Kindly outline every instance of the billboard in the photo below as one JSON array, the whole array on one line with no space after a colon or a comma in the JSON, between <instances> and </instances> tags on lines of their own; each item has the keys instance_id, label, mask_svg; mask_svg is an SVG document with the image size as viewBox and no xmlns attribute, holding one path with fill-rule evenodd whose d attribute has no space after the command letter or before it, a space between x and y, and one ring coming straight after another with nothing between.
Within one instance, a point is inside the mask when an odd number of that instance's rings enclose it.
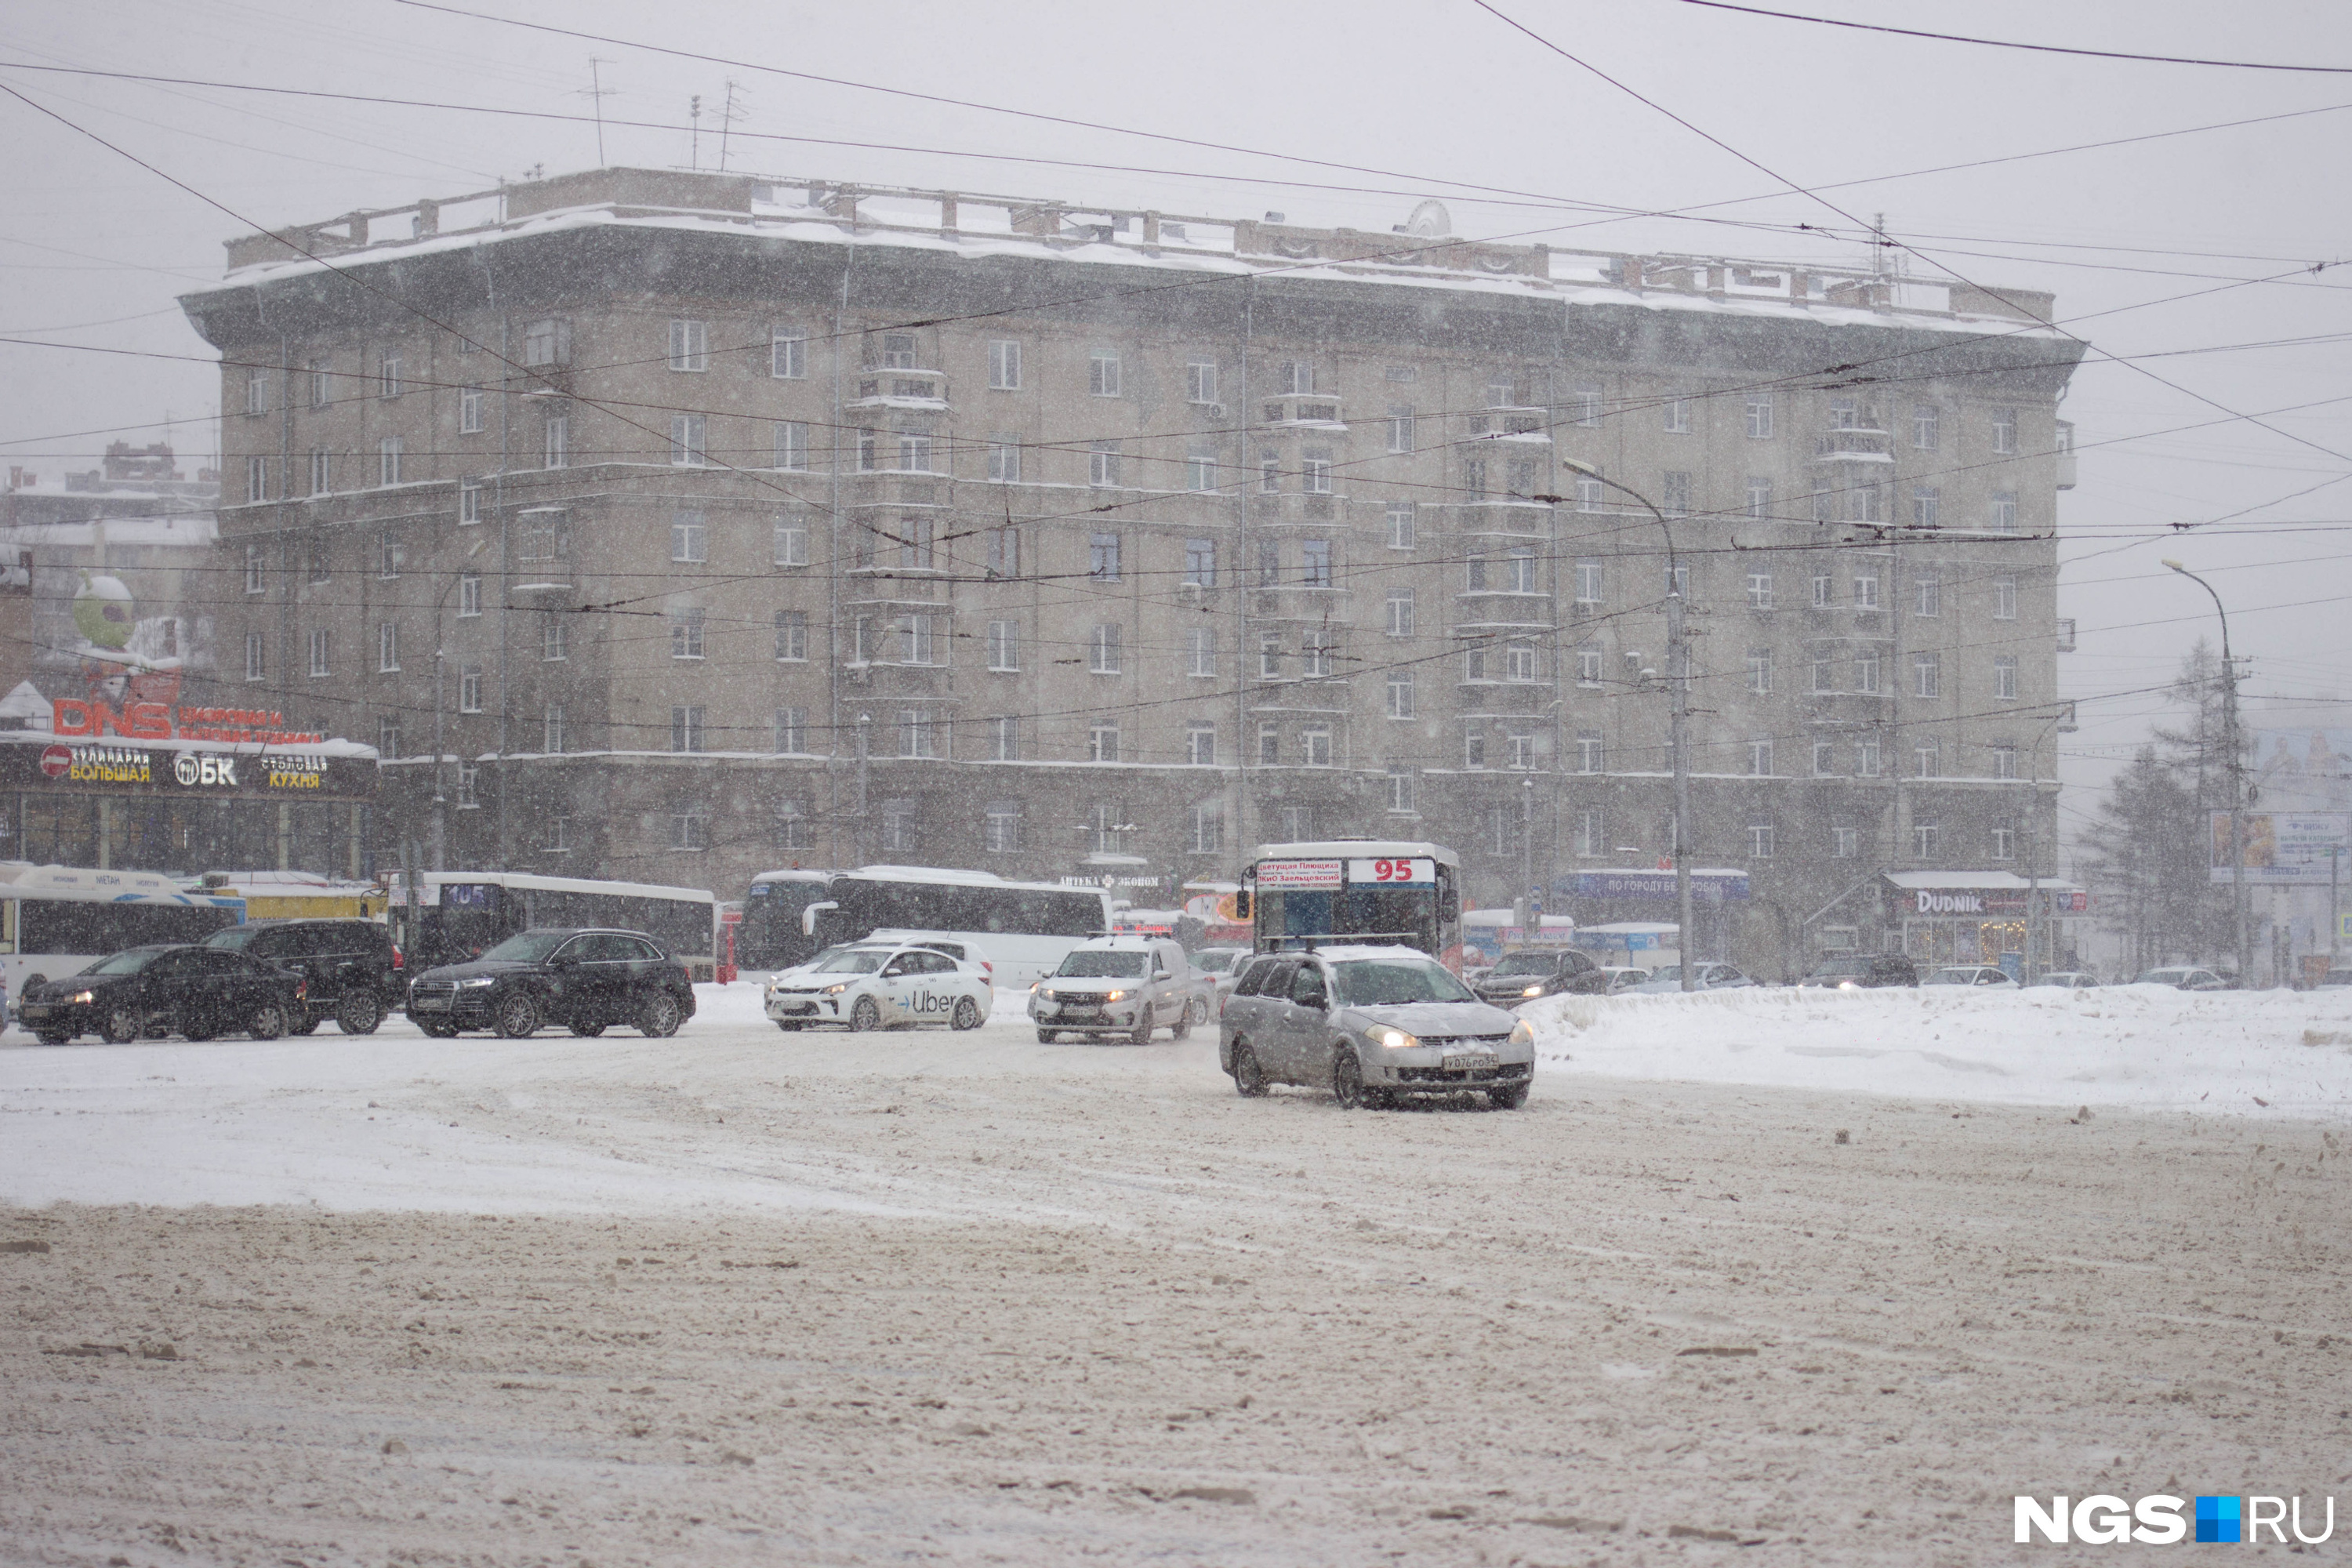
<instances>
[{"instance_id":1,"label":"billboard","mask_svg":"<svg viewBox=\"0 0 2352 1568\"><path fill-rule=\"evenodd\" d=\"M2328 886L2333 856L2346 850L2340 877L2352 882L2352 842L2347 842L2347 826L2352 826L2352 816L2336 813L2246 813L2242 816L2242 847L2245 882L2258 885ZM2210 812L2210 879L2215 885L2229 885L2235 879L2230 854L2231 832L2230 813L2220 810Z\"/></svg>"}]
</instances>

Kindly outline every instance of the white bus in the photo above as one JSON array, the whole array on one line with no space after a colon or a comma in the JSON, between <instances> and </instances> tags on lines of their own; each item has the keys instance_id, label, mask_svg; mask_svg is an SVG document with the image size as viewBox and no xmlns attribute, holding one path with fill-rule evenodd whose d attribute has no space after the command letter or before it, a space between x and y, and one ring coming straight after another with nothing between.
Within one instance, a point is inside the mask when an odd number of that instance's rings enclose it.
<instances>
[{"instance_id":1,"label":"white bus","mask_svg":"<svg viewBox=\"0 0 2352 1568\"><path fill-rule=\"evenodd\" d=\"M1342 839L1258 845L1244 875L1258 952L1338 940L1395 943L1418 948L1459 972L1463 959L1458 857L1450 848L1432 842Z\"/></svg>"},{"instance_id":2,"label":"white bus","mask_svg":"<svg viewBox=\"0 0 2352 1568\"><path fill-rule=\"evenodd\" d=\"M642 931L687 965L694 981L713 981L717 959L717 900L709 890L633 883L539 876L517 872L425 872L419 878L416 930L409 930L408 889L400 872L391 877L389 918L411 976L436 964L466 962L518 931L532 928L604 927Z\"/></svg>"},{"instance_id":3,"label":"white bus","mask_svg":"<svg viewBox=\"0 0 2352 1568\"><path fill-rule=\"evenodd\" d=\"M173 878L158 874L0 861L0 974L12 1005L30 980L63 978L96 960L130 947L163 942L199 942L217 929L244 922L247 906L241 896L184 890Z\"/></svg>"},{"instance_id":4,"label":"white bus","mask_svg":"<svg viewBox=\"0 0 2352 1568\"><path fill-rule=\"evenodd\" d=\"M755 900L788 900L799 906L799 941L788 948L779 942L761 951L782 958L762 967L783 967L804 961L824 946L863 939L877 931L913 931L950 937L974 944L989 962L996 988L1020 990L1057 968L1069 949L1111 927L1110 897L1101 889L1007 881L989 872L876 865L853 871L826 873L821 889L807 884L808 873L768 873L756 879L745 908L747 927Z\"/></svg>"}]
</instances>

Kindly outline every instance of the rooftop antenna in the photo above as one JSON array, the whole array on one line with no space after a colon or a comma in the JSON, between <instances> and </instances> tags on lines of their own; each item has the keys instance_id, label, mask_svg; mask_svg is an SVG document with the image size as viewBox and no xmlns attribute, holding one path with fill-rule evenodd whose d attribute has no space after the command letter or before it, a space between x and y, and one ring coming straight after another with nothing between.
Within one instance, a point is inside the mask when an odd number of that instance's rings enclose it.
<instances>
[{"instance_id":1,"label":"rooftop antenna","mask_svg":"<svg viewBox=\"0 0 2352 1568\"><path fill-rule=\"evenodd\" d=\"M737 106L739 85L733 79L727 79L725 84L727 91L724 106L719 115L721 125L721 142L718 170L723 174L727 169L729 151L729 134L732 124L740 119L748 118L748 110Z\"/></svg>"},{"instance_id":2,"label":"rooftop antenna","mask_svg":"<svg viewBox=\"0 0 2352 1568\"><path fill-rule=\"evenodd\" d=\"M592 76L592 87L587 89L578 89L574 95L591 97L595 119L599 167L605 166L606 160L602 113L602 100L605 96L618 96L618 89L605 89L601 87L600 67L603 63L614 63L592 55L589 58Z\"/></svg>"},{"instance_id":3,"label":"rooftop antenna","mask_svg":"<svg viewBox=\"0 0 2352 1568\"><path fill-rule=\"evenodd\" d=\"M690 96L690 170L698 172L698 125L700 115L700 95Z\"/></svg>"}]
</instances>

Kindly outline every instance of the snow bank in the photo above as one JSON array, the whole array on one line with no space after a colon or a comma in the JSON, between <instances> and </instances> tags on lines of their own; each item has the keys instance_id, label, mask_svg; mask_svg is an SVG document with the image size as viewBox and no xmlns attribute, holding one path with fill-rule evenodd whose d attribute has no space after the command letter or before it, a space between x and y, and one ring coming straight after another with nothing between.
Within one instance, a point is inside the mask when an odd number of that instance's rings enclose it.
<instances>
[{"instance_id":1,"label":"snow bank","mask_svg":"<svg viewBox=\"0 0 2352 1568\"><path fill-rule=\"evenodd\" d=\"M1521 1009L1538 1031L1539 1088L1549 1073L1722 1082L1958 1100L2334 1116L2352 1114L2352 991L2193 994L2132 984L2085 992L2034 989L1989 992L1943 987L1845 992L1764 988L1685 995L1547 998Z\"/></svg>"}]
</instances>

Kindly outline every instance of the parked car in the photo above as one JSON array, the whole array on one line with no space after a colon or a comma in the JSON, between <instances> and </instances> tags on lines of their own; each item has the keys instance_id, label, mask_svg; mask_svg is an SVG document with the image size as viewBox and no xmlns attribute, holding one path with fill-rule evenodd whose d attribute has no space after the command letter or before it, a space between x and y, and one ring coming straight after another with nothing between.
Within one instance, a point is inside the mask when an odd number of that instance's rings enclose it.
<instances>
[{"instance_id":1,"label":"parked car","mask_svg":"<svg viewBox=\"0 0 2352 1568\"><path fill-rule=\"evenodd\" d=\"M1220 1019L1220 1065L1244 1097L1261 1096L1273 1082L1330 1089L1342 1109L1387 1106L1401 1098L1479 1091L1497 1109L1516 1109L1525 1103L1533 1078L1533 1031L1529 1023L1483 1001L1439 963L1416 950L1401 947L1348 946L1262 956L1250 964Z\"/></svg>"},{"instance_id":2,"label":"parked car","mask_svg":"<svg viewBox=\"0 0 2352 1568\"><path fill-rule=\"evenodd\" d=\"M2075 971L2055 971L2046 973L2030 984L2030 988L2051 987L2072 989L2084 989L2095 988L2099 984L2095 975L2088 972Z\"/></svg>"},{"instance_id":3,"label":"parked car","mask_svg":"<svg viewBox=\"0 0 2352 1568\"><path fill-rule=\"evenodd\" d=\"M1953 965L1938 968L1924 979L1922 984L1936 986L1972 986L1996 988L2018 988L2017 980L1997 966L1980 965Z\"/></svg>"},{"instance_id":4,"label":"parked car","mask_svg":"<svg viewBox=\"0 0 2352 1568\"><path fill-rule=\"evenodd\" d=\"M1652 979L1652 970L1637 966L1602 966L1600 972L1608 978L1607 993L1613 994L1630 990Z\"/></svg>"},{"instance_id":5,"label":"parked car","mask_svg":"<svg viewBox=\"0 0 2352 1568\"><path fill-rule=\"evenodd\" d=\"M2211 970L2190 966L2164 966L2142 972L2132 983L2164 985L2187 992L2205 992L2231 989L2231 982Z\"/></svg>"},{"instance_id":6,"label":"parked car","mask_svg":"<svg viewBox=\"0 0 2352 1568\"><path fill-rule=\"evenodd\" d=\"M401 1005L404 989L402 959L385 925L356 918L262 919L222 929L205 939L207 947L239 952L303 975L308 992L301 1016L289 1020L289 1034L307 1035L331 1017L344 1035L374 1033L386 1013Z\"/></svg>"},{"instance_id":7,"label":"parked car","mask_svg":"<svg viewBox=\"0 0 2352 1568\"><path fill-rule=\"evenodd\" d=\"M955 937L913 930L883 930L868 933L861 944L895 943L919 946L941 952L975 969L990 984L992 1001L993 964L979 944ZM990 999L982 1002L983 1015L990 1005Z\"/></svg>"},{"instance_id":8,"label":"parked car","mask_svg":"<svg viewBox=\"0 0 2352 1568\"><path fill-rule=\"evenodd\" d=\"M1901 953L1880 952L1849 955L1824 961L1795 983L1801 988L1861 989L1918 985L1921 982L1914 962Z\"/></svg>"},{"instance_id":9,"label":"parked car","mask_svg":"<svg viewBox=\"0 0 2352 1568\"><path fill-rule=\"evenodd\" d=\"M245 954L195 944L155 944L127 949L94 962L74 975L28 984L19 1009L20 1021L45 1044L60 1045L82 1034L96 1033L110 1043L127 1044L148 1035L178 1034L192 1041L206 1041L224 1034L242 1032L257 1040L274 1039L286 1033L291 1020L302 1015L305 984L301 975Z\"/></svg>"},{"instance_id":10,"label":"parked car","mask_svg":"<svg viewBox=\"0 0 2352 1568\"><path fill-rule=\"evenodd\" d=\"M763 990L763 1011L785 1033L829 1024L860 1031L930 1023L960 1030L977 1029L985 1020L993 1000L992 983L972 960L955 958L929 942L878 942L867 941L829 948L806 963L778 973Z\"/></svg>"},{"instance_id":11,"label":"parked car","mask_svg":"<svg viewBox=\"0 0 2352 1568\"><path fill-rule=\"evenodd\" d=\"M1169 936L1110 935L1088 939L1067 953L1057 970L1033 986L1028 1008L1041 1044L1052 1044L1065 1032L1098 1040L1117 1034L1138 1045L1147 1044L1154 1029L1167 1026L1173 1039L1185 1039L1193 1025L1209 1021L1213 1006L1213 980L1194 973L1181 944Z\"/></svg>"},{"instance_id":12,"label":"parked car","mask_svg":"<svg viewBox=\"0 0 2352 1568\"><path fill-rule=\"evenodd\" d=\"M1568 948L1526 948L1506 954L1493 968L1470 985L1479 999L1505 1008L1549 994L1600 994L1608 989L1607 980L1597 963L1586 952Z\"/></svg>"},{"instance_id":13,"label":"parked car","mask_svg":"<svg viewBox=\"0 0 2352 1568\"><path fill-rule=\"evenodd\" d=\"M615 1025L634 1026L647 1037L669 1037L697 1008L688 970L645 933L625 931L533 928L509 937L469 962L430 968L411 981L406 1002L410 1017L426 1035L446 1038L468 1029L486 1029L511 1038L526 1037L542 1026L562 1024L577 1036L593 1037Z\"/></svg>"},{"instance_id":14,"label":"parked car","mask_svg":"<svg viewBox=\"0 0 2352 1568\"><path fill-rule=\"evenodd\" d=\"M1700 963L1696 965L1696 991L1753 987L1757 983L1731 964L1721 963ZM1680 994L1681 964L1670 964L1656 969L1649 980L1630 987L1631 993L1647 994Z\"/></svg>"},{"instance_id":15,"label":"parked car","mask_svg":"<svg viewBox=\"0 0 2352 1568\"><path fill-rule=\"evenodd\" d=\"M2336 968L2328 971L2315 985L2313 989L2352 987L2352 969Z\"/></svg>"},{"instance_id":16,"label":"parked car","mask_svg":"<svg viewBox=\"0 0 2352 1568\"><path fill-rule=\"evenodd\" d=\"M1209 978L1213 987L1212 1016L1218 1014L1238 983L1251 955L1251 949L1237 947L1212 947L1196 950L1190 956L1194 972Z\"/></svg>"}]
</instances>

